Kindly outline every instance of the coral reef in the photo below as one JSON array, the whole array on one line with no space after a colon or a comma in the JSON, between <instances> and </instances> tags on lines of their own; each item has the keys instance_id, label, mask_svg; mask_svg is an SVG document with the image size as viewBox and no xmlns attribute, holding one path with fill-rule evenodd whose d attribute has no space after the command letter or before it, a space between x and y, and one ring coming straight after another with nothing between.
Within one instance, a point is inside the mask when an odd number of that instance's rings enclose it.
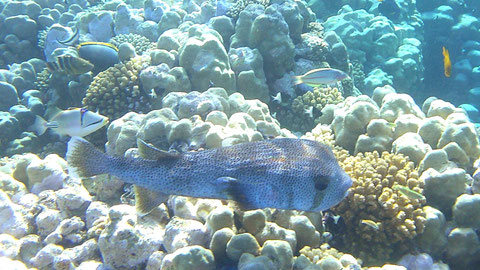
<instances>
[{"instance_id":1,"label":"coral reef","mask_svg":"<svg viewBox=\"0 0 480 270\"><path fill-rule=\"evenodd\" d=\"M384 152L381 156L376 152L347 157L339 153L337 156L346 172L352 177L354 183L347 198L333 209L344 219L346 227L345 234L341 236L341 247L360 257L368 264L376 264L390 257L390 261L403 252L407 252L411 248L410 240L423 232L426 220L426 215L422 208L426 201L425 199L412 198L395 189L393 185L400 185L421 194L423 190L424 182L419 178L419 174L415 169L413 163L403 156Z\"/></svg>"},{"instance_id":2,"label":"coral reef","mask_svg":"<svg viewBox=\"0 0 480 270\"><path fill-rule=\"evenodd\" d=\"M82 103L88 110L97 111L111 119L115 119L130 111L143 111L148 108L150 100L148 94L144 92L139 83L139 74L146 66L150 62L150 58L145 56L139 56L125 63L118 64L102 72L95 76L87 91Z\"/></svg>"},{"instance_id":3,"label":"coral reef","mask_svg":"<svg viewBox=\"0 0 480 270\"><path fill-rule=\"evenodd\" d=\"M219 87L226 89L231 94L235 89L235 77L234 73L231 69L227 53L222 43L222 38L219 33L214 30L208 28L200 25L193 25L188 32L188 36L185 42L179 49L179 65L184 68L189 76L193 89L199 91L204 91L213 85Z\"/></svg>"},{"instance_id":4,"label":"coral reef","mask_svg":"<svg viewBox=\"0 0 480 270\"><path fill-rule=\"evenodd\" d=\"M371 95L372 91L377 87L386 84L393 84L394 87L402 91L407 91L413 87L421 87L420 81L423 71L422 59L420 41L423 37L415 31L410 31L397 25L387 18L382 16L376 16L363 9L355 10L348 7L341 10L338 15L329 17L324 24L325 31L335 31L345 43L351 60L364 65L367 76L363 90L365 94ZM367 44L375 44L370 50L363 50ZM412 27L421 27L415 22L411 22ZM384 66L383 70L376 67L381 65Z\"/></svg>"},{"instance_id":5,"label":"coral reef","mask_svg":"<svg viewBox=\"0 0 480 270\"><path fill-rule=\"evenodd\" d=\"M335 87L315 87L313 91L304 94L295 98L292 102L290 108L282 108L278 110L276 116L281 124L293 131L307 132L313 130L311 129L320 122L319 118L322 114L322 111L325 106L329 104L335 105L343 101L344 99L340 91Z\"/></svg>"},{"instance_id":6,"label":"coral reef","mask_svg":"<svg viewBox=\"0 0 480 270\"><path fill-rule=\"evenodd\" d=\"M345 254L331 247L327 244L323 244L318 248L305 247L298 252L301 254L299 257L308 258L309 261L314 264L321 265L322 269L330 269L327 264L335 269L342 269L342 267L352 268L356 267L360 267L360 265L354 257L348 254Z\"/></svg>"},{"instance_id":7,"label":"coral reef","mask_svg":"<svg viewBox=\"0 0 480 270\"><path fill-rule=\"evenodd\" d=\"M459 1L291 0L191 0L187 1L159 0L0 0L0 154L0 265L6 269L323 269L478 269L480 253L480 160L479 127L480 65L479 4L472 0ZM75 177L64 158L67 138L56 136L52 129L42 135L32 133L31 128L38 116L51 120L52 107L84 107L110 117L108 129L86 138L101 148L106 138L105 151L112 156L152 158L140 146L141 140L162 150L182 153L280 137L294 137L319 141L330 147L341 165L354 181L348 196L336 207L322 214L272 209L241 210L235 202L173 195L147 215L139 216L134 206L134 187L114 177L103 175L82 179ZM65 54L77 56L76 45L86 41L111 43L118 47L120 63L93 76L97 71L75 76L49 71L46 64ZM320 88L294 84L293 77L324 66L342 70L350 76L334 85ZM451 52L451 74L445 68L442 47Z\"/></svg>"},{"instance_id":8,"label":"coral reef","mask_svg":"<svg viewBox=\"0 0 480 270\"><path fill-rule=\"evenodd\" d=\"M131 33L129 34L123 34L117 35L112 38L111 38L109 42L114 45L118 48L123 43L130 43L135 49L136 54L138 55L142 55L143 53L153 49L156 47L156 44L152 42L147 38L143 36L137 34L133 34Z\"/></svg>"},{"instance_id":9,"label":"coral reef","mask_svg":"<svg viewBox=\"0 0 480 270\"><path fill-rule=\"evenodd\" d=\"M228 10L226 14L231 17L235 19L237 19L240 13L250 4L258 4L264 6L265 8L270 4L270 0L242 0L238 1L235 1L234 5L231 6Z\"/></svg>"}]
</instances>

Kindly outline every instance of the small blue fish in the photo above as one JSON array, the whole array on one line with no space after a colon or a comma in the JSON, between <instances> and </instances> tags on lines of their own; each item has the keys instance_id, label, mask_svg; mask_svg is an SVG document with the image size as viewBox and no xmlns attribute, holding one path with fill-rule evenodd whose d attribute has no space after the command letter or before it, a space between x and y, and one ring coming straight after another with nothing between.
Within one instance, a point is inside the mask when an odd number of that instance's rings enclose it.
<instances>
[{"instance_id":1,"label":"small blue fish","mask_svg":"<svg viewBox=\"0 0 480 270\"><path fill-rule=\"evenodd\" d=\"M146 214L168 198L168 195L177 195L228 200L234 200L244 209L276 208L319 212L334 206L346 197L352 181L339 165L330 148L316 141L287 138L251 142L196 152L172 153L161 151L138 140L139 150L142 156L155 157L155 159L113 157L103 153L81 137L73 137L68 144L67 159L72 175L87 177L107 173L135 185L137 213Z\"/></svg>"}]
</instances>

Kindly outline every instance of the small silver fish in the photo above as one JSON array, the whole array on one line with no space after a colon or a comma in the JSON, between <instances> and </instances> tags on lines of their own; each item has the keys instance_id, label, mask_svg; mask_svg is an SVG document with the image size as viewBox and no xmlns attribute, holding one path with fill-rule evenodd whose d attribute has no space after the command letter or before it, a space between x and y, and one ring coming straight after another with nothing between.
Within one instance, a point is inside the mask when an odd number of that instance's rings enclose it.
<instances>
[{"instance_id":1,"label":"small silver fish","mask_svg":"<svg viewBox=\"0 0 480 270\"><path fill-rule=\"evenodd\" d=\"M303 75L299 76L294 76L294 85L296 85L304 83L310 86L315 87L321 85L328 85L336 83L344 79L350 77L346 73L340 70L331 68L321 68L319 69L315 69L308 72Z\"/></svg>"},{"instance_id":2,"label":"small silver fish","mask_svg":"<svg viewBox=\"0 0 480 270\"><path fill-rule=\"evenodd\" d=\"M86 177L107 173L135 185L137 213L146 214L168 198L168 195L178 195L194 197L233 200L245 209L275 208L318 212L332 207L345 198L352 183L351 179L338 164L330 148L316 141L288 138L284 138L237 144L231 146L211 149L195 152L177 153L163 152L140 140L137 141L139 153L153 159L115 157L102 153L86 140L74 136L68 143L67 159L71 176Z\"/></svg>"},{"instance_id":3,"label":"small silver fish","mask_svg":"<svg viewBox=\"0 0 480 270\"><path fill-rule=\"evenodd\" d=\"M39 116L37 116L34 124L29 128L39 136L43 134L49 128L53 129L56 132L61 135L67 135L72 137L76 136L79 137L83 137L94 132L107 124L109 120L108 118L99 114L83 108L71 108L73 109L64 110L59 112L48 121Z\"/></svg>"}]
</instances>

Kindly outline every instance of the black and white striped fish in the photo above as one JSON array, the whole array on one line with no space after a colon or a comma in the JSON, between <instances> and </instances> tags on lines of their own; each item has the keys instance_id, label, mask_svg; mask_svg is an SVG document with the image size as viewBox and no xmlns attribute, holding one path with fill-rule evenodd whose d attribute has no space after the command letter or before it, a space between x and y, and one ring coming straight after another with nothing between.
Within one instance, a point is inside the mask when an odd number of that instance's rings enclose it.
<instances>
[{"instance_id":1,"label":"black and white striped fish","mask_svg":"<svg viewBox=\"0 0 480 270\"><path fill-rule=\"evenodd\" d=\"M94 67L94 65L88 61L82 58L69 55L63 55L55 58L55 61L51 62L47 62L47 67L51 72L58 71L63 71L69 74L74 75L79 75L91 71Z\"/></svg>"}]
</instances>

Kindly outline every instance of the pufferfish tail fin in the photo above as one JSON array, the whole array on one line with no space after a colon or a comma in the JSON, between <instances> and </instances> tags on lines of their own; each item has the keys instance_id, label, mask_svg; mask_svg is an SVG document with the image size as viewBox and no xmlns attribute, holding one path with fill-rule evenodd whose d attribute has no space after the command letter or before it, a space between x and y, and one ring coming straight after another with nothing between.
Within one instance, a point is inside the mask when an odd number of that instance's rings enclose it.
<instances>
[{"instance_id":1,"label":"pufferfish tail fin","mask_svg":"<svg viewBox=\"0 0 480 270\"><path fill-rule=\"evenodd\" d=\"M77 137L72 137L68 143L66 157L69 168L69 172L72 176L81 178L90 177L101 174L109 173L109 169L110 167L109 162L111 158L107 155L99 150L92 144L84 139Z\"/></svg>"}]
</instances>

